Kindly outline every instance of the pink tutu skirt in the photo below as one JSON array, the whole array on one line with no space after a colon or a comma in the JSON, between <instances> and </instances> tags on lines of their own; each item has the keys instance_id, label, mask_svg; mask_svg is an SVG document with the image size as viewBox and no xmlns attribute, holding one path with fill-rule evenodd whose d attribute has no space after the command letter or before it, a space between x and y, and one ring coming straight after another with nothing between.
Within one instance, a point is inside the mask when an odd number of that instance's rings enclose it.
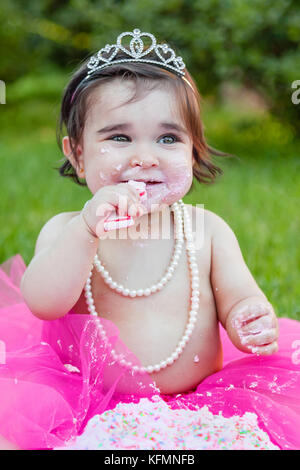
<instances>
[{"instance_id":1,"label":"pink tutu skirt","mask_svg":"<svg viewBox=\"0 0 300 470\"><path fill-rule=\"evenodd\" d=\"M70 312L62 318L52 321L44 321L33 316L24 301L19 288L21 279L26 267L21 255L17 254L1 265L10 271L8 275L0 268L0 435L23 449L51 449L64 446L69 441L81 435L90 419L114 408L121 403L139 403L142 398L150 398L159 393L150 375L143 376L134 374L117 365L111 355L111 348L125 354L127 359L139 366L138 361L120 340L117 327L109 320L102 320L109 340L104 345L99 332L97 318ZM198 385L196 389L181 395L159 395L171 409L198 410L205 406L214 416L221 412L223 417L243 416L247 411L257 414L260 429L267 433L272 443L282 449L300 449L300 322L285 318L279 318L280 331L279 351L271 356L257 356L245 354L236 349L229 340L225 331L221 327L224 361L222 370L208 377Z\"/></svg>"}]
</instances>

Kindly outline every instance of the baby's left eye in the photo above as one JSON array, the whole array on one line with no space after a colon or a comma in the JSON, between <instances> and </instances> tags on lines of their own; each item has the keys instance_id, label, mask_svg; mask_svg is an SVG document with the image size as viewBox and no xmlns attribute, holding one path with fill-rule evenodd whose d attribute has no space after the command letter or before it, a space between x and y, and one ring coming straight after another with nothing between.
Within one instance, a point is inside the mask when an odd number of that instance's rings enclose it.
<instances>
[{"instance_id":1,"label":"baby's left eye","mask_svg":"<svg viewBox=\"0 0 300 470\"><path fill-rule=\"evenodd\" d=\"M168 139L168 141L164 142L170 144L177 142L175 141L179 141L179 140L175 135L171 134L170 135L166 135L162 137L161 137L160 141L162 139Z\"/></svg>"}]
</instances>

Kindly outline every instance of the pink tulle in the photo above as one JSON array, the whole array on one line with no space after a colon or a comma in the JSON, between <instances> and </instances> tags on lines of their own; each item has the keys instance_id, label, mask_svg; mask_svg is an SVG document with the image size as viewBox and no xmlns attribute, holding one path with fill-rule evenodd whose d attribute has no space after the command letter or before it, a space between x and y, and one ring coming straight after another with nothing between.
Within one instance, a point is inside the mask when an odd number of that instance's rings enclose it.
<instances>
[{"instance_id":1,"label":"pink tulle","mask_svg":"<svg viewBox=\"0 0 300 470\"><path fill-rule=\"evenodd\" d=\"M43 321L33 316L23 300L19 287L21 278L26 266L21 256L17 254L1 265L0 276L0 435L23 449L48 449L63 446L65 442L80 434L91 417L113 408L120 402L138 402L141 397L150 397L158 392L150 377L132 374L116 364L111 355L112 346L118 353L124 353L131 362L140 365L138 361L120 340L117 327L109 320L103 322L110 343L104 345L99 334L97 319L87 315L80 315L70 312L65 317L52 321ZM282 449L300 449L300 322L288 319L279 319L280 330L279 351L274 356L261 357L244 354L234 347L222 328L221 334L224 357L224 366L222 370L206 378L196 389L186 393L174 395L161 395L171 408L181 408L198 409L206 404L214 415L222 411L223 416L242 415L247 411L257 413L260 427L268 433L272 442Z\"/></svg>"}]
</instances>

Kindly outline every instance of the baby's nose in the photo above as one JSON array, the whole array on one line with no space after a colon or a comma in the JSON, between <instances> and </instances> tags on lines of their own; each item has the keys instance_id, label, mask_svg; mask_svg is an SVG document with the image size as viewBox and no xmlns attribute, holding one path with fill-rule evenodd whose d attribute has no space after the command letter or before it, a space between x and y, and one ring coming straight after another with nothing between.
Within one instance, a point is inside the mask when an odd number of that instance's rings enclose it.
<instances>
[{"instance_id":1,"label":"baby's nose","mask_svg":"<svg viewBox=\"0 0 300 470\"><path fill-rule=\"evenodd\" d=\"M147 168L154 167L158 166L158 161L155 157L143 158L138 158L134 157L131 161L131 166L140 166L144 168Z\"/></svg>"}]
</instances>

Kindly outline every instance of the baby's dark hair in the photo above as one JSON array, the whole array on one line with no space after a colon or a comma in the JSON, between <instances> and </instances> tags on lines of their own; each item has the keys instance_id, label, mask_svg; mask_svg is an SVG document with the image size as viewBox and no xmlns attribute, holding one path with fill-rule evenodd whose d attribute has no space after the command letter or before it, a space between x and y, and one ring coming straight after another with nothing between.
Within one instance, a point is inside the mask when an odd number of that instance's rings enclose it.
<instances>
[{"instance_id":1,"label":"baby's dark hair","mask_svg":"<svg viewBox=\"0 0 300 470\"><path fill-rule=\"evenodd\" d=\"M80 142L82 137L91 92L96 88L119 77L123 80L135 80L135 93L127 103L138 100L145 91L163 85L172 90L178 101L180 114L193 141L193 154L195 161L193 167L193 174L200 183L212 183L218 174L223 174L222 170L212 162L211 155L232 157L233 155L219 151L211 147L206 143L202 121L200 115L201 96L193 79L189 72L185 69L185 79L190 83L188 84L183 78L168 70L148 63L127 63L115 64L96 72L88 79L83 81L88 71L87 64L88 58L74 74L64 91L62 101L60 114L57 129L57 143L62 151L62 138L64 134L64 125L70 140L71 153L76 162L76 149ZM57 168L61 176L71 178L79 185L86 186L85 182L80 181L75 169L66 157L63 164ZM120 50L115 59L126 58L125 53Z\"/></svg>"}]
</instances>

